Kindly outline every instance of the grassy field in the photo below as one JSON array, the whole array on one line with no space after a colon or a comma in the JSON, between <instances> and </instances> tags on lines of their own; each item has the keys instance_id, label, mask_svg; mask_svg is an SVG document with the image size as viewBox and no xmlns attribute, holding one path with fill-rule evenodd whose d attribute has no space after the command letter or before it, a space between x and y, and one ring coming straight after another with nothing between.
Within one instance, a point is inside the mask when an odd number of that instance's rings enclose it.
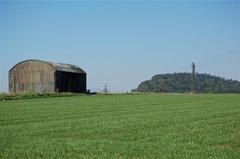
<instances>
[{"instance_id":1,"label":"grassy field","mask_svg":"<svg viewBox=\"0 0 240 159\"><path fill-rule=\"evenodd\" d=\"M215 159L240 158L240 95L193 95L148 94L144 95L102 95L65 97L3 101L0 102L0 158L6 159L17 158L21 159L54 158L58 159L65 158L153 158L199 159Z\"/></svg>"}]
</instances>

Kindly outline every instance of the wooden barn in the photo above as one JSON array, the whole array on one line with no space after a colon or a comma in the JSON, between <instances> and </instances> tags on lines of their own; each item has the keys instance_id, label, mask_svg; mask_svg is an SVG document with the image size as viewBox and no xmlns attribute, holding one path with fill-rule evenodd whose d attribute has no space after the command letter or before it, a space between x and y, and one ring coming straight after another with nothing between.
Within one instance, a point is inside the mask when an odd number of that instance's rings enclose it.
<instances>
[{"instance_id":1,"label":"wooden barn","mask_svg":"<svg viewBox=\"0 0 240 159\"><path fill-rule=\"evenodd\" d=\"M65 92L86 93L86 72L80 68L74 65L68 64L50 62L38 60L31 59L29 60L23 61L17 64L9 70L9 93L36 92L42 93L46 92Z\"/></svg>"}]
</instances>

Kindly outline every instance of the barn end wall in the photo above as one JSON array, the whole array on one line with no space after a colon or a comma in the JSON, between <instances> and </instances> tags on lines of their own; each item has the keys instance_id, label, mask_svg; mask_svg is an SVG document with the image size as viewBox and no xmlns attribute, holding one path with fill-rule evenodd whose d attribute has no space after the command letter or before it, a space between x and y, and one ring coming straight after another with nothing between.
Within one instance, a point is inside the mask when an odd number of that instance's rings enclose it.
<instances>
[{"instance_id":1,"label":"barn end wall","mask_svg":"<svg viewBox=\"0 0 240 159\"><path fill-rule=\"evenodd\" d=\"M46 92L53 92L55 91L54 72L55 71L54 67L45 62L34 60L30 60L28 61L24 61L15 65L9 72L9 89L10 93L14 93L35 92L41 92L39 93Z\"/></svg>"}]
</instances>

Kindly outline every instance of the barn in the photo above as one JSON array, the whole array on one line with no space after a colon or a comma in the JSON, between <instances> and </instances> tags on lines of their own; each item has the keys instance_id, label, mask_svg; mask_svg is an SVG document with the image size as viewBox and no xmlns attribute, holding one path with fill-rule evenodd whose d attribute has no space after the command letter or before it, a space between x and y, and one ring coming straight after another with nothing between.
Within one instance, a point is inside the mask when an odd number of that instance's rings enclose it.
<instances>
[{"instance_id":1,"label":"barn","mask_svg":"<svg viewBox=\"0 0 240 159\"><path fill-rule=\"evenodd\" d=\"M86 72L79 67L69 64L49 62L40 60L31 59L20 62L14 66L9 70L9 92L12 93L36 92L42 93L49 92L47 93L54 92L63 92L86 93L86 76L87 76Z\"/></svg>"}]
</instances>

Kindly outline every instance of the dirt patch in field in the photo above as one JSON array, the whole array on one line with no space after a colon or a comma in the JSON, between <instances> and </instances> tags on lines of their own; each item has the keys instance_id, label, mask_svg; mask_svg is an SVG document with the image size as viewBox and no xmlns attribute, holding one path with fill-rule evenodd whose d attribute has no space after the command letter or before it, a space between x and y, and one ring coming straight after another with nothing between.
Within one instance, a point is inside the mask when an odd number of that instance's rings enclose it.
<instances>
[{"instance_id":1,"label":"dirt patch in field","mask_svg":"<svg viewBox=\"0 0 240 159\"><path fill-rule=\"evenodd\" d=\"M224 149L232 149L233 148L232 145L228 144L220 144L216 145L217 148Z\"/></svg>"}]
</instances>

